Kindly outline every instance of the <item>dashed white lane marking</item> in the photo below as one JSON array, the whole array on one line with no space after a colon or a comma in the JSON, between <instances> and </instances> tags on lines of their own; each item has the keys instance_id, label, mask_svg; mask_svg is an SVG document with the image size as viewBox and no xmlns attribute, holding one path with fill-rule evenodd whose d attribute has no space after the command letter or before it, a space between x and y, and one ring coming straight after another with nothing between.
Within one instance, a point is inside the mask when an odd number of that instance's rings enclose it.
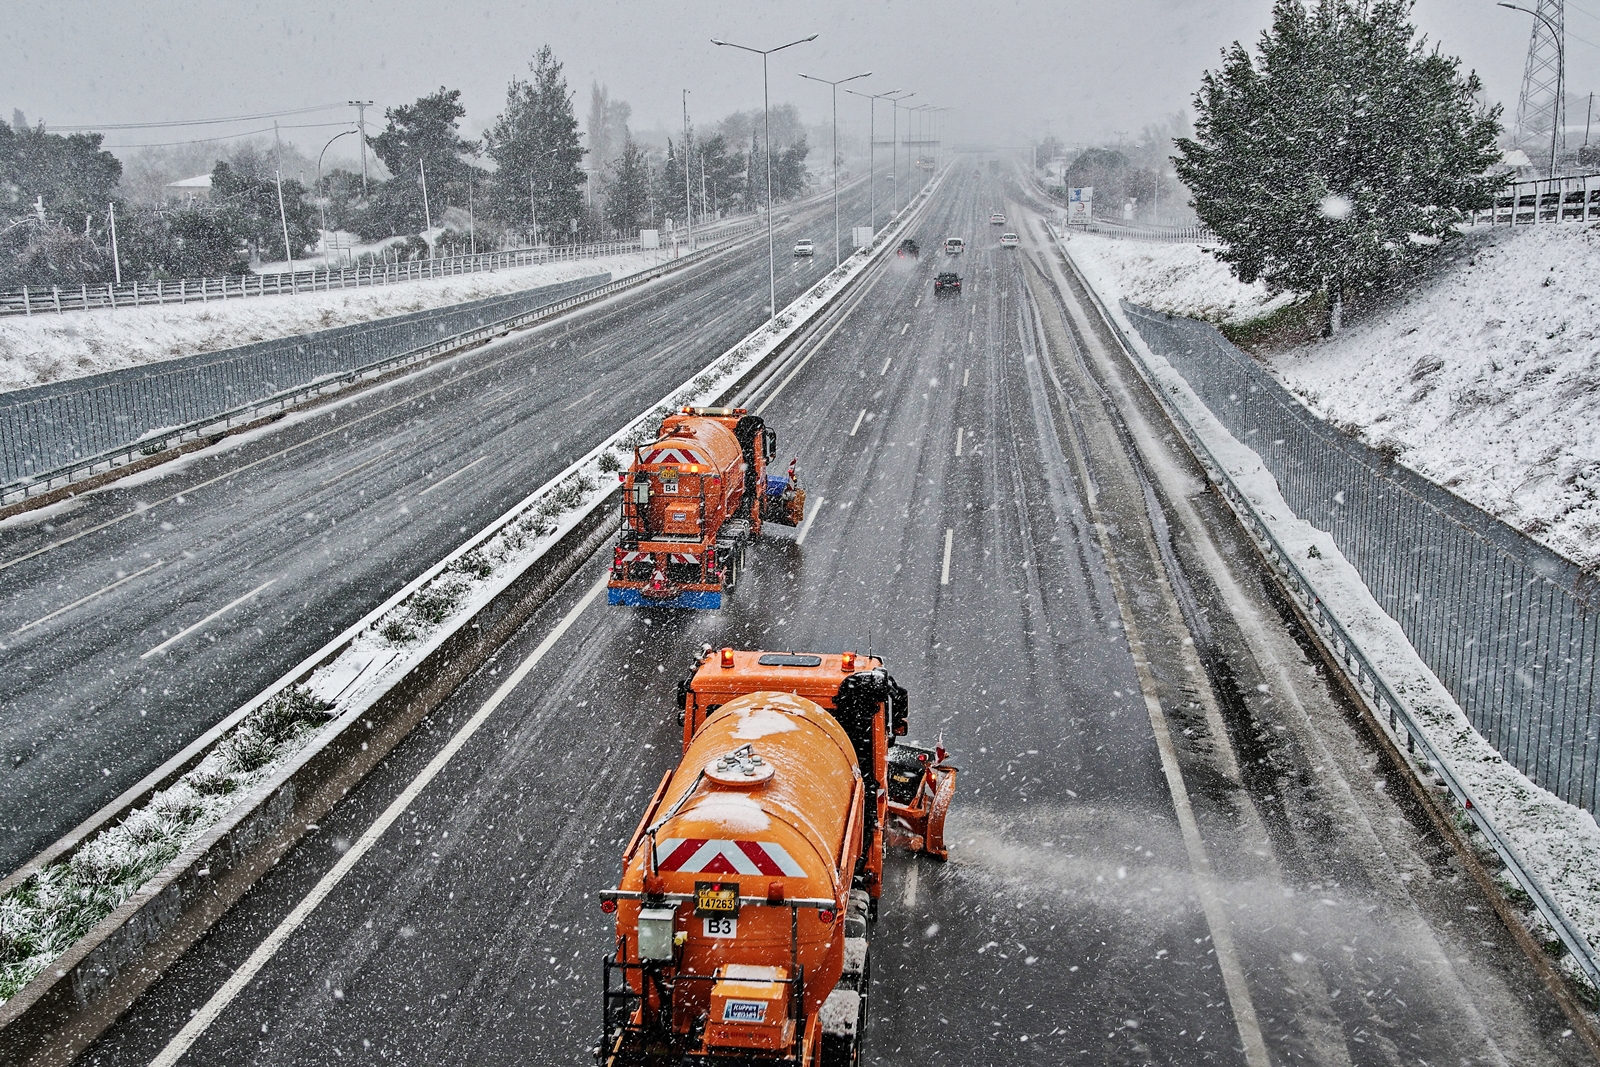
<instances>
[{"instance_id":1,"label":"dashed white lane marking","mask_svg":"<svg viewBox=\"0 0 1600 1067\"><path fill-rule=\"evenodd\" d=\"M485 454L479 457L451 474L432 483L418 494L418 499L439 488L488 458Z\"/></svg>"},{"instance_id":2,"label":"dashed white lane marking","mask_svg":"<svg viewBox=\"0 0 1600 1067\"><path fill-rule=\"evenodd\" d=\"M914 302L914 307L919 307L922 299L922 295L919 295Z\"/></svg>"},{"instance_id":3,"label":"dashed white lane marking","mask_svg":"<svg viewBox=\"0 0 1600 1067\"><path fill-rule=\"evenodd\" d=\"M906 884L904 896L904 906L908 908L915 906L917 896L919 876L919 869L918 865L912 865Z\"/></svg>"},{"instance_id":4,"label":"dashed white lane marking","mask_svg":"<svg viewBox=\"0 0 1600 1067\"><path fill-rule=\"evenodd\" d=\"M859 429L864 419L867 410L862 408L848 436L854 437Z\"/></svg>"},{"instance_id":5,"label":"dashed white lane marking","mask_svg":"<svg viewBox=\"0 0 1600 1067\"><path fill-rule=\"evenodd\" d=\"M906 334L909 328L909 322L904 323L900 332L900 335L903 336Z\"/></svg>"},{"instance_id":6,"label":"dashed white lane marking","mask_svg":"<svg viewBox=\"0 0 1600 1067\"><path fill-rule=\"evenodd\" d=\"M163 565L163 561L159 560L154 563L136 572L126 575L99 589L38 619L27 623L11 632L10 637L40 625L60 615L84 604L126 583Z\"/></svg>"},{"instance_id":7,"label":"dashed white lane marking","mask_svg":"<svg viewBox=\"0 0 1600 1067\"><path fill-rule=\"evenodd\" d=\"M974 343L975 337L975 332L969 329L968 339L968 343L970 344Z\"/></svg>"},{"instance_id":8,"label":"dashed white lane marking","mask_svg":"<svg viewBox=\"0 0 1600 1067\"><path fill-rule=\"evenodd\" d=\"M587 402L601 391L601 387L593 390L581 398L568 405L562 409L564 413L571 411Z\"/></svg>"},{"instance_id":9,"label":"dashed white lane marking","mask_svg":"<svg viewBox=\"0 0 1600 1067\"><path fill-rule=\"evenodd\" d=\"M958 431L956 439L955 453L957 457L961 457L963 452L964 431L964 427L958 427Z\"/></svg>"},{"instance_id":10,"label":"dashed white lane marking","mask_svg":"<svg viewBox=\"0 0 1600 1067\"><path fill-rule=\"evenodd\" d=\"M947 529L944 543L943 560L940 580L942 585L948 585L950 577L950 568L953 534L953 529Z\"/></svg>"},{"instance_id":11,"label":"dashed white lane marking","mask_svg":"<svg viewBox=\"0 0 1600 1067\"><path fill-rule=\"evenodd\" d=\"M151 1062L151 1067L173 1067L331 892L339 884L447 764L574 623L605 589L610 574L601 578L467 722L293 910Z\"/></svg>"},{"instance_id":12,"label":"dashed white lane marking","mask_svg":"<svg viewBox=\"0 0 1600 1067\"><path fill-rule=\"evenodd\" d=\"M892 362L892 357L887 358L883 367L880 372L880 376L884 376Z\"/></svg>"},{"instance_id":13,"label":"dashed white lane marking","mask_svg":"<svg viewBox=\"0 0 1600 1067\"><path fill-rule=\"evenodd\" d=\"M815 519L826 502L824 498L819 497L800 527L796 540L797 545L803 544Z\"/></svg>"},{"instance_id":14,"label":"dashed white lane marking","mask_svg":"<svg viewBox=\"0 0 1600 1067\"><path fill-rule=\"evenodd\" d=\"M964 373L963 380L963 387L967 387L970 379L970 367L967 367Z\"/></svg>"},{"instance_id":15,"label":"dashed white lane marking","mask_svg":"<svg viewBox=\"0 0 1600 1067\"><path fill-rule=\"evenodd\" d=\"M160 652L202 628L233 609L254 597L279 580L275 578L265 582L187 628L160 643L156 646L141 654L141 659L145 659Z\"/></svg>"}]
</instances>

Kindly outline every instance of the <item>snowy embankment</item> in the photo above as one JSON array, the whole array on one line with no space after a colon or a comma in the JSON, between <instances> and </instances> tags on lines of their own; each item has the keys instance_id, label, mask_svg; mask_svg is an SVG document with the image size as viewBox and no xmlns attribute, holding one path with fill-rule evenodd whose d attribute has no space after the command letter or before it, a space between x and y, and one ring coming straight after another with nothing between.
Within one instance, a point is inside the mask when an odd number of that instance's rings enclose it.
<instances>
[{"instance_id":1,"label":"snowy embankment","mask_svg":"<svg viewBox=\"0 0 1600 1067\"><path fill-rule=\"evenodd\" d=\"M389 285L276 296L238 298L205 302L0 318L0 392L360 322L548 285L607 272L616 280L655 267L672 254L667 250L543 264Z\"/></svg>"},{"instance_id":2,"label":"snowy embankment","mask_svg":"<svg viewBox=\"0 0 1600 1067\"><path fill-rule=\"evenodd\" d=\"M1587 569L1600 566L1600 301L1595 300L1595 280L1600 277L1600 233L1592 224L1470 230L1426 277L1400 296L1359 312L1353 324L1334 339L1261 354L1272 372L1312 410ZM1091 263L1133 303L1218 322L1242 322L1271 310L1264 288L1242 285L1204 251L1193 246L1152 246L1074 235L1072 253Z\"/></svg>"},{"instance_id":3,"label":"snowy embankment","mask_svg":"<svg viewBox=\"0 0 1600 1067\"><path fill-rule=\"evenodd\" d=\"M1593 815L1540 788L1503 758L1474 728L1449 691L1421 659L1396 621L1385 613L1329 535L1296 516L1282 498L1275 479L1256 453L1230 434L1165 359L1151 351L1114 302L1118 295L1165 311L1157 291L1137 300L1121 287L1127 274L1158 278L1161 272L1142 265L1154 262L1179 263L1200 250L1176 251L1181 245L1130 249L1121 243L1074 236L1069 251L1134 346L1146 370L1313 589L1324 610L1335 618L1400 700L1455 776L1520 857L1521 865L1544 883L1550 895L1592 948L1600 945L1600 828ZM1248 299L1236 280L1217 278L1221 298L1213 307ZM1554 936L1536 914L1526 920L1539 938L1549 944ZM1423 781L1432 780L1433 770L1419 752L1411 756ZM1573 979L1588 981L1568 955L1559 964ZM1500 877L1514 900L1518 888L1504 871ZM1394 736L1397 750L1406 750L1403 734ZM1474 844L1487 853L1487 843L1474 833ZM1315 345L1313 354L1333 346Z\"/></svg>"}]
</instances>

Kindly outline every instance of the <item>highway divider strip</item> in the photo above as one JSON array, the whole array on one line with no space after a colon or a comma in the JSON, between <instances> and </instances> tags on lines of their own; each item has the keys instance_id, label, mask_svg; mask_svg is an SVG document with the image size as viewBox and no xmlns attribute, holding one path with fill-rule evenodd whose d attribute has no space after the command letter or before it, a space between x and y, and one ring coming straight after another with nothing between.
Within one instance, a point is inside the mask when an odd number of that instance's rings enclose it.
<instances>
[{"instance_id":1,"label":"highway divider strip","mask_svg":"<svg viewBox=\"0 0 1600 1067\"><path fill-rule=\"evenodd\" d=\"M1468 754L1472 769L1464 772L1444 749L1461 747L1465 735L1477 736L1453 699L1378 604L1327 534L1311 529L1281 500L1275 480L1252 450L1235 439L1192 391L1181 374L1148 346L1121 308L1106 304L1056 233L1058 247L1148 388L1233 511L1325 655L1366 712L1368 720L1432 809L1451 797L1441 829L1499 859L1507 882L1494 885L1489 896L1501 907L1507 892L1525 895L1537 918L1532 924L1545 945L1524 944L1538 965L1557 955L1566 975L1592 1002L1600 988L1600 968L1591 942L1541 875L1497 821L1481 790L1489 788L1495 801L1512 801L1539 790L1477 737L1485 752ZM1526 917L1502 912L1514 935L1527 941ZM1584 1037L1593 1047L1597 1038L1591 1025ZM1512 781L1489 783L1484 775ZM1478 789L1466 779L1470 776L1480 779ZM1392 651L1379 653L1375 640ZM1555 992L1572 1009L1563 991Z\"/></svg>"},{"instance_id":2,"label":"highway divider strip","mask_svg":"<svg viewBox=\"0 0 1600 1067\"><path fill-rule=\"evenodd\" d=\"M177 853L61 953L36 963L37 974L0 1005L0 1067L68 1063L112 1022L402 739L527 620L619 527L617 473L631 462L633 448L652 439L661 418L682 406L723 401L801 338L901 236L950 171L938 173L876 237L770 320L440 561L124 794L0 883L0 920L14 923L20 906L39 903L39 887L137 866L137 851L154 840L172 847L172 820L203 806L209 790L235 785L235 799L190 824Z\"/></svg>"}]
</instances>

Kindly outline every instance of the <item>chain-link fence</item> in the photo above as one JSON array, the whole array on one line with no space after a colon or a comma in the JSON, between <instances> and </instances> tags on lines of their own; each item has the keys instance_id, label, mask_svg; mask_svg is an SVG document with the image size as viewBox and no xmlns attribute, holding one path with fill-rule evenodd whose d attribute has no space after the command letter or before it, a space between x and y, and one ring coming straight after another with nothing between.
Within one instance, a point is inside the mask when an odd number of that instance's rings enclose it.
<instances>
[{"instance_id":1,"label":"chain-link fence","mask_svg":"<svg viewBox=\"0 0 1600 1067\"><path fill-rule=\"evenodd\" d=\"M172 428L187 426L322 379L338 377L458 335L545 306L611 281L608 273L576 280L383 319L181 358L0 394L0 488L38 479Z\"/></svg>"},{"instance_id":2,"label":"chain-link fence","mask_svg":"<svg viewBox=\"0 0 1600 1067\"><path fill-rule=\"evenodd\" d=\"M1208 324L1122 304L1148 345L1172 364L1233 436L1258 452L1294 513L1331 535L1384 609L1393 617L1478 730L1506 759L1541 786L1591 813L1600 809L1600 592L1594 577L1505 524L1315 417L1261 367Z\"/></svg>"}]
</instances>

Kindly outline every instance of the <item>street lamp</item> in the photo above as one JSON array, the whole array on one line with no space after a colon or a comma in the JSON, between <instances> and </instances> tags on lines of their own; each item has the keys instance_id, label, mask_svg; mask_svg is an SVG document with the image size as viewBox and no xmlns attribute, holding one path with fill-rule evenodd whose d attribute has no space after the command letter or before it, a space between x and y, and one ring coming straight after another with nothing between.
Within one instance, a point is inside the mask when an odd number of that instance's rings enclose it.
<instances>
[{"instance_id":1,"label":"street lamp","mask_svg":"<svg viewBox=\"0 0 1600 1067\"><path fill-rule=\"evenodd\" d=\"M898 146L897 118L902 102L916 95L916 93L909 93L890 102L893 108L892 135L892 162L895 197L895 211L897 215L900 209L899 196L898 169L898 158L897 154ZM905 108L909 111L913 109Z\"/></svg>"},{"instance_id":2,"label":"street lamp","mask_svg":"<svg viewBox=\"0 0 1600 1067\"><path fill-rule=\"evenodd\" d=\"M773 208L771 178L770 114L768 84L768 56L772 53L815 40L818 35L814 34L807 37L765 50L712 38L714 45L733 47L761 55L763 62L764 130L766 145L766 167L767 223L769 250L769 318L776 317L775 278L775 257L773 231Z\"/></svg>"},{"instance_id":3,"label":"street lamp","mask_svg":"<svg viewBox=\"0 0 1600 1067\"><path fill-rule=\"evenodd\" d=\"M841 84L871 75L871 71L833 81L802 73L798 75L802 78L828 84L832 89L832 138L835 220L836 268L842 261L840 238L839 187L839 175L837 141L837 87Z\"/></svg>"},{"instance_id":4,"label":"street lamp","mask_svg":"<svg viewBox=\"0 0 1600 1067\"><path fill-rule=\"evenodd\" d=\"M324 254L327 254L327 226L326 209L327 195L322 186L322 164L325 153L333 142L345 136L355 134L360 131L352 129L341 132L328 140L319 154L317 166L317 184L322 225Z\"/></svg>"},{"instance_id":5,"label":"street lamp","mask_svg":"<svg viewBox=\"0 0 1600 1067\"><path fill-rule=\"evenodd\" d=\"M1557 137L1562 125L1561 118L1563 109L1564 77L1564 48L1563 35L1559 28L1544 14L1509 2L1499 2L1498 6L1532 15L1542 21L1551 32L1556 44L1558 56L1557 82L1553 106L1549 176L1555 178L1557 146Z\"/></svg>"},{"instance_id":6,"label":"street lamp","mask_svg":"<svg viewBox=\"0 0 1600 1067\"><path fill-rule=\"evenodd\" d=\"M918 114L917 149L917 157L916 161L919 165L922 161L922 151L928 139L925 124L933 112L937 110L933 104L925 104L911 110Z\"/></svg>"},{"instance_id":7,"label":"street lamp","mask_svg":"<svg viewBox=\"0 0 1600 1067\"><path fill-rule=\"evenodd\" d=\"M876 175L875 164L875 101L881 98L891 98L903 91L899 89L880 94L868 94L846 89L847 93L869 99L869 171L871 172L869 180L869 200L870 222L875 235L876 233L875 204Z\"/></svg>"}]
</instances>

